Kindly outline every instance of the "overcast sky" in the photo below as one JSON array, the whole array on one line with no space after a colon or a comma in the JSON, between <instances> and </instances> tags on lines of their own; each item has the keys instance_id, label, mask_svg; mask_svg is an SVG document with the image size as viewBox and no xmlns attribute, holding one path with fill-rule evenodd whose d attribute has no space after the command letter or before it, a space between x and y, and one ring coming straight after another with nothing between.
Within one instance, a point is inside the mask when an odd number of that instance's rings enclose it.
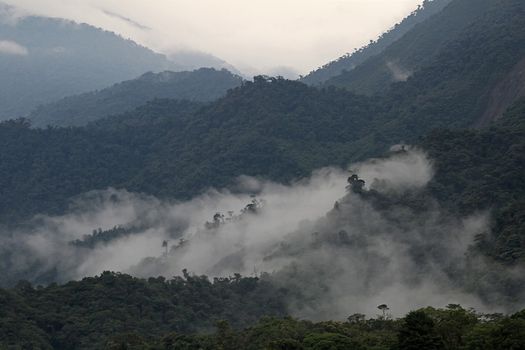
<instances>
[{"instance_id":1,"label":"overcast sky","mask_svg":"<svg viewBox=\"0 0 525 350\"><path fill-rule=\"evenodd\" d=\"M195 50L213 54L246 72L259 73L271 73L276 67L288 67L303 74L362 45L373 39L413 11L423 0L4 0L4 2L34 14L65 18L87 23L113 31L160 52L169 53L178 50Z\"/></svg>"}]
</instances>

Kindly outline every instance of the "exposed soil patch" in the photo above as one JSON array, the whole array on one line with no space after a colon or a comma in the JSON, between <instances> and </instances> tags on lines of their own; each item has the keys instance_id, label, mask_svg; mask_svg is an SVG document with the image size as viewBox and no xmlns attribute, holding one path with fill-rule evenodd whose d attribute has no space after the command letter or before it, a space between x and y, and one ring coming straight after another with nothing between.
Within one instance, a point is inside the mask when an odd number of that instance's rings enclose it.
<instances>
[{"instance_id":1,"label":"exposed soil patch","mask_svg":"<svg viewBox=\"0 0 525 350\"><path fill-rule=\"evenodd\" d=\"M487 108L481 118L477 122L475 126L478 127L483 127L500 118L507 109L518 99L525 96L525 57L508 73L506 77L497 84L492 91L489 97Z\"/></svg>"}]
</instances>

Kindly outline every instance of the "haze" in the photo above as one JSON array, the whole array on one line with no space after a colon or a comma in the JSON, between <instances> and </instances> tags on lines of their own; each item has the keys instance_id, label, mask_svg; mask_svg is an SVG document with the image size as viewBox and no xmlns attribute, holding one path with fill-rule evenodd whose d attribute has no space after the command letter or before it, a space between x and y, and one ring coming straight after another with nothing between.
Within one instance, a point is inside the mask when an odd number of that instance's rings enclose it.
<instances>
[{"instance_id":1,"label":"haze","mask_svg":"<svg viewBox=\"0 0 525 350\"><path fill-rule=\"evenodd\" d=\"M150 2L134 0L6 0L5 3L18 7L23 13L65 18L79 22L84 22L113 31L162 53L168 54L179 51L199 51L215 55L235 66L246 74L280 74L286 76L305 74L323 64L367 43L398 22L421 4L422 0L223 0L157 0Z\"/></svg>"}]
</instances>

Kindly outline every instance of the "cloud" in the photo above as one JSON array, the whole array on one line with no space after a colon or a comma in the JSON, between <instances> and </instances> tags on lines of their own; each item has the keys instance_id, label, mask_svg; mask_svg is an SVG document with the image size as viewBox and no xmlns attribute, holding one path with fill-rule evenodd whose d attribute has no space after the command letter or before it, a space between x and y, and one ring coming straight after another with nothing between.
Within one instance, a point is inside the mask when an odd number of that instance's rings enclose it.
<instances>
[{"instance_id":1,"label":"cloud","mask_svg":"<svg viewBox=\"0 0 525 350\"><path fill-rule=\"evenodd\" d=\"M122 16L117 13L116 13L102 9L101 10L102 12L111 17L113 17L123 21L130 24L131 25L136 27L141 30L151 30L151 28L143 25L127 17Z\"/></svg>"},{"instance_id":2,"label":"cloud","mask_svg":"<svg viewBox=\"0 0 525 350\"><path fill-rule=\"evenodd\" d=\"M298 71L295 69L291 67L286 67L283 66L279 67L275 67L266 72L263 72L270 76L281 76L287 79L298 79L300 75ZM252 74L255 75L257 74Z\"/></svg>"},{"instance_id":3,"label":"cloud","mask_svg":"<svg viewBox=\"0 0 525 350\"><path fill-rule=\"evenodd\" d=\"M247 226L241 225L230 231L227 237L216 236L207 243L217 242L215 247L197 242L206 243L206 236L200 235L206 221L210 221L219 210L225 214L233 210L236 214L252 201L252 192L234 194L227 190L213 190L188 202L174 203L160 201L153 197L111 189L91 192L77 198L66 215L54 217L37 216L29 226L35 228L28 231L4 233L0 242L0 256L4 257L1 270L12 272L13 276L2 276L4 284L23 278L39 282L51 270L57 270L57 280L62 281L100 273L105 270L129 271L147 257L159 257L163 251L161 244L164 239L176 244L180 238L191 239L196 250L191 254L185 255L183 261L175 263L172 271L155 271L155 273L177 274L185 267L200 273L208 271L221 259L237 249L236 245L242 241L256 244L257 249L273 241L285 232L295 229L304 218L315 218L328 211L340 194L345 175L342 170L324 169L317 172L309 179L304 180L291 187L247 177L240 177L238 188L250 188L257 191L269 204L264 216L254 216ZM106 244L102 242L93 249L77 248L69 243L90 234L95 229L109 230L117 226L134 230L133 234L125 235ZM286 209L289 213L284 217L280 216ZM212 255L209 250L216 250Z\"/></svg>"},{"instance_id":4,"label":"cloud","mask_svg":"<svg viewBox=\"0 0 525 350\"><path fill-rule=\"evenodd\" d=\"M24 56L28 55L29 52L27 48L13 41L5 40L0 40L0 54L16 55L20 56Z\"/></svg>"},{"instance_id":5,"label":"cloud","mask_svg":"<svg viewBox=\"0 0 525 350\"><path fill-rule=\"evenodd\" d=\"M352 169L369 184L369 188L385 190L398 190L403 191L409 188L422 188L433 178L433 168L431 163L424 153L406 146L395 146L391 149L397 152L385 159L373 159L362 163L358 163L352 166ZM405 150L410 151L411 157L406 157L406 153L400 150Z\"/></svg>"},{"instance_id":6,"label":"cloud","mask_svg":"<svg viewBox=\"0 0 525 350\"><path fill-rule=\"evenodd\" d=\"M15 7L9 6L1 2L0 3L0 24L7 25L16 25L20 19L26 16L27 16L27 12L17 7Z\"/></svg>"},{"instance_id":7,"label":"cloud","mask_svg":"<svg viewBox=\"0 0 525 350\"><path fill-rule=\"evenodd\" d=\"M387 61L386 65L390 72L394 81L403 82L407 80L412 74L412 72L402 67L397 63L391 61Z\"/></svg>"},{"instance_id":8,"label":"cloud","mask_svg":"<svg viewBox=\"0 0 525 350\"><path fill-rule=\"evenodd\" d=\"M424 189L433 174L432 163L423 152L407 147L381 159L374 159L350 166L367 182L364 189L346 188L349 171L327 168L316 171L309 177L289 186L244 176L239 178L235 193L227 189L212 190L187 202L162 201L154 197L112 189L90 192L76 199L67 214L54 217L38 216L29 227L33 229L13 232L0 240L0 252L4 285L21 277L40 282L52 279L63 281L98 274L105 270L120 271L143 277L178 275L185 267L192 273L213 276L227 276L236 273L251 275L268 272L273 283L287 289L289 310L296 316L314 319L342 319L355 312L375 315L377 305L387 303L395 316L425 305L444 306L449 303L459 303L486 311L517 307L525 297L519 295L509 304L504 303L499 285L478 283L472 288L461 276L476 276L469 266L469 249L475 235L487 230L487 214L483 213L468 217L459 217L443 209ZM477 257L474 266L478 268L486 263L482 257ZM508 278L520 279L523 274L510 274ZM499 278L509 271L498 271ZM89 240L98 235L99 240ZM82 243L71 244L76 239Z\"/></svg>"},{"instance_id":9,"label":"cloud","mask_svg":"<svg viewBox=\"0 0 525 350\"><path fill-rule=\"evenodd\" d=\"M277 67L291 67L300 74L304 74L344 54L364 45L401 20L422 3L422 0L343 0L254 0L250 1L242 0L158 0L154 2L111 0L5 0L10 4L33 14L64 18L87 23L113 31L162 53L168 54L177 51L196 51L213 54L244 71L268 75Z\"/></svg>"}]
</instances>

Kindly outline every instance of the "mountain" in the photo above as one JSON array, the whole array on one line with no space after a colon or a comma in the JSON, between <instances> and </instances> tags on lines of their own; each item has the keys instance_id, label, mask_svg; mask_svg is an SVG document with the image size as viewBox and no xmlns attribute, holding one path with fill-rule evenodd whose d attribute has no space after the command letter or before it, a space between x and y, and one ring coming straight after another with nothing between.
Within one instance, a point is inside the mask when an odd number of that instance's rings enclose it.
<instances>
[{"instance_id":1,"label":"mountain","mask_svg":"<svg viewBox=\"0 0 525 350\"><path fill-rule=\"evenodd\" d=\"M196 57L205 66L216 67L217 59L206 59L201 55L184 54L182 64L115 34L86 24L81 24L61 19L30 16L14 20L10 13L12 8L0 5L0 120L24 116L39 105L55 101L64 97L107 87L118 82L135 78L148 71L159 72L167 70L178 71L200 68L188 64L189 57Z\"/></svg>"},{"instance_id":2,"label":"mountain","mask_svg":"<svg viewBox=\"0 0 525 350\"><path fill-rule=\"evenodd\" d=\"M135 79L116 84L108 88L100 90L67 97L54 103L40 106L29 114L28 118L32 121L33 126L39 127L48 125L61 126L79 126L107 116L120 114L145 104L150 100L166 98L204 102L209 102L225 95L228 90L241 85L243 81L239 76L234 75L226 70L218 71L212 68L203 68L190 72L173 72L167 71L159 73L147 73Z\"/></svg>"},{"instance_id":3,"label":"mountain","mask_svg":"<svg viewBox=\"0 0 525 350\"><path fill-rule=\"evenodd\" d=\"M491 230L478 238L478 244L485 253L499 261L513 264L525 261L525 246L523 226L525 222L525 182L521 174L525 173L525 99L521 99L512 106L503 117L490 127L477 130L435 130L423 139L422 145L435 162L437 173L429 185L430 191L443 203L455 211L470 214L491 208L495 210Z\"/></svg>"},{"instance_id":4,"label":"mountain","mask_svg":"<svg viewBox=\"0 0 525 350\"><path fill-rule=\"evenodd\" d=\"M486 117L487 111L505 110L518 99L522 90L505 86L523 87L525 83L516 73L525 57L525 5L519 0L491 0L491 6L468 27L439 48L432 59L405 82L397 82L384 96L368 97L332 87L319 89L288 80L259 77L232 90L224 97L207 105L158 99L121 116L104 118L83 128L55 128L31 130L26 121L10 121L0 125L0 187L4 196L0 207L0 216L4 222L15 221L40 213L56 214L64 211L71 197L93 189L103 189L111 186L168 198L189 198L211 186L220 187L229 185L240 175L260 176L277 181L288 182L308 175L312 170L329 165L345 166L351 162L381 155L392 145L402 142L416 143L435 128L459 129L490 124L502 118L500 112ZM461 15L467 0L455 0L446 9L457 8ZM502 92L507 92L504 99L497 98ZM427 21L434 23L438 17L434 16Z\"/></svg>"},{"instance_id":5,"label":"mountain","mask_svg":"<svg viewBox=\"0 0 525 350\"><path fill-rule=\"evenodd\" d=\"M485 113L492 110L490 96L496 97L508 80L515 86L525 85L513 73L525 58L524 5L520 0L491 0L490 9L438 51L432 60L405 82L398 82L383 97L367 97L331 87L318 89L296 82L261 77L232 90L224 97L206 106L189 105L160 100L116 118L109 118L104 121L105 129L93 125L87 128L30 130L25 123L9 122L1 126L0 168L3 196L1 212L4 219L37 213L42 210L52 213L65 209L67 198L89 190L112 186L157 195L183 198L192 196L211 186L227 186L238 175L262 176L277 181L287 181L308 175L313 169L330 165L344 166L350 162L380 155L392 145L402 142L413 143L435 128L463 128L477 126L482 119L489 122L498 119L498 114L486 119ZM519 89L511 89L505 101L498 109L504 110L519 97ZM457 0L446 9L463 5L466 0ZM148 126L147 120L157 120ZM141 128L132 128L138 122ZM127 117L134 121L125 123Z\"/></svg>"},{"instance_id":6,"label":"mountain","mask_svg":"<svg viewBox=\"0 0 525 350\"><path fill-rule=\"evenodd\" d=\"M384 93L383 100L388 111L379 119L371 133L356 143L354 150L368 157L389 144L399 142L414 142L421 136L436 128L466 128L487 125L501 117L503 112L524 95L525 75L515 73L522 71L523 63L525 59L525 33L522 29L525 25L525 5L519 1L504 1L492 0L485 11L475 21L437 50L433 58L428 61L427 65L416 71L404 82L396 82ZM458 7L459 12L467 1L459 0L450 4L445 10ZM435 16L423 24L434 22L439 16ZM481 2L476 2L476 9L481 8ZM418 34L416 32L409 32L406 36ZM372 74L371 81L375 79Z\"/></svg>"},{"instance_id":7,"label":"mountain","mask_svg":"<svg viewBox=\"0 0 525 350\"><path fill-rule=\"evenodd\" d=\"M256 77L237 86L218 99L206 102L157 98L122 114L105 116L80 127L33 128L26 118L0 122L0 286L0 342L0 347L12 348L309 349L525 349L525 274L525 83L525 2L521 0L453 0L439 13L416 25L378 55L369 58L353 70L334 78L346 84L313 86L280 78ZM411 72L394 83L390 73L405 73L384 59L394 57L411 64ZM76 103L102 101L98 93L77 97ZM131 81L141 91L155 86ZM146 74L156 83L164 74ZM359 95L354 81L367 88ZM4 49L21 52L20 47L4 45ZM443 310L424 305L448 305Z\"/></svg>"},{"instance_id":8,"label":"mountain","mask_svg":"<svg viewBox=\"0 0 525 350\"><path fill-rule=\"evenodd\" d=\"M229 91L226 96L211 104L200 107L194 103L180 102L169 100L156 100L122 116L110 117L82 128L61 128L31 129L26 121L11 121L0 124L0 186L4 192L0 216L37 213L41 211L58 212L65 209L65 199L89 190L111 186L155 194L161 196L186 197L194 195L210 186L224 186L241 174L260 175L283 181L306 175L314 168L334 164L345 164L351 156L346 147L348 138L358 134L365 127L369 112L375 113L369 98L357 96L342 90L318 90L298 82L261 78ZM305 154L305 146L312 151ZM20 142L28 142L21 148Z\"/></svg>"},{"instance_id":9,"label":"mountain","mask_svg":"<svg viewBox=\"0 0 525 350\"><path fill-rule=\"evenodd\" d=\"M319 85L324 83L331 78L339 75L346 71L350 71L370 58L381 53L394 42L398 40L416 25L425 21L429 18L443 10L443 8L449 4L452 0L427 0L401 22L397 24L391 29L383 34L376 40L365 46L328 63L321 67L311 72L299 80L310 85Z\"/></svg>"},{"instance_id":10,"label":"mountain","mask_svg":"<svg viewBox=\"0 0 525 350\"><path fill-rule=\"evenodd\" d=\"M499 5L493 0L456 0L447 5L442 11L415 26L399 39L391 44L379 54L370 58L354 69L345 72L326 81L325 84L343 87L355 92L369 94L382 93L388 90L392 83L406 80L416 72L429 64L444 47L456 39L458 35L467 29L492 8ZM501 7L507 7L503 3Z\"/></svg>"}]
</instances>

